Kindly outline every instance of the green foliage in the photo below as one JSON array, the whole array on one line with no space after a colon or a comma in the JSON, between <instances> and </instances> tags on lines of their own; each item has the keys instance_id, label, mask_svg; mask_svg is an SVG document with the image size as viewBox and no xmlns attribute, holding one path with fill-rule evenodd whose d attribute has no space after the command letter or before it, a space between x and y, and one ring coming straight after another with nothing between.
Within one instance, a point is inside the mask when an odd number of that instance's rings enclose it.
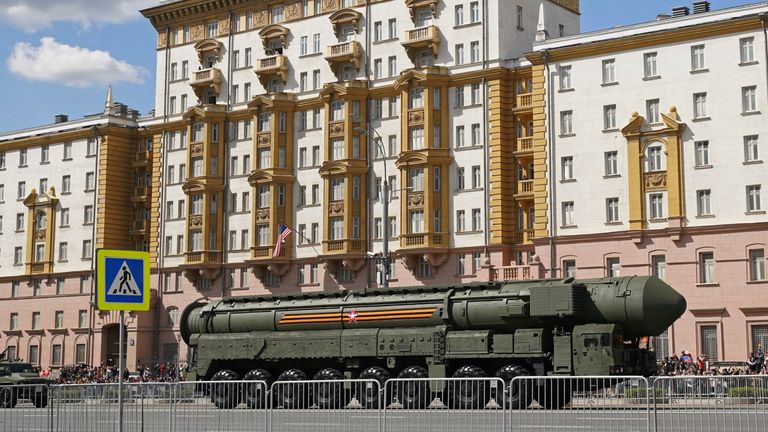
<instances>
[{"instance_id":1,"label":"green foliage","mask_svg":"<svg viewBox=\"0 0 768 432\"><path fill-rule=\"evenodd\" d=\"M764 398L768 397L768 389L761 387L744 386L740 387L736 387L729 389L728 394L730 397L747 398Z\"/></svg>"}]
</instances>

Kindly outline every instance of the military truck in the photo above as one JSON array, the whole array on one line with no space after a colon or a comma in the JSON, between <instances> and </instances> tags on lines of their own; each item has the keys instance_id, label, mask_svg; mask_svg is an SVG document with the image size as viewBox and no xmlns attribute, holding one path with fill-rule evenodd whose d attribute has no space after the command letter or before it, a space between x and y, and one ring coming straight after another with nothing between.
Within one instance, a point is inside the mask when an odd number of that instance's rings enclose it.
<instances>
[{"instance_id":1,"label":"military truck","mask_svg":"<svg viewBox=\"0 0 768 432\"><path fill-rule=\"evenodd\" d=\"M563 279L488 282L436 287L393 288L388 290L261 296L229 297L207 304L193 303L183 311L180 322L181 335L188 346L188 379L222 381L244 380L275 381L362 379L375 380L382 384L389 378L481 377L496 376L508 383L517 376L652 375L656 369L655 354L639 342L662 333L686 310L685 298L657 277L623 277L585 280ZM226 409L245 399L251 407L264 404L265 392L246 386L242 391L219 385L211 387L216 405ZM407 407L424 406L422 384L401 385L394 396ZM560 407L570 398L570 391L562 387L539 392L548 395L538 402L544 406ZM273 395L287 407L308 396L281 389L285 394ZM381 396L360 390L356 396L365 406L379 406ZM479 389L463 398L474 406L488 393ZM511 391L506 399L525 406L530 400L519 400L521 392Z\"/></svg>"},{"instance_id":2,"label":"military truck","mask_svg":"<svg viewBox=\"0 0 768 432\"><path fill-rule=\"evenodd\" d=\"M6 360L0 360L0 408L12 408L16 406L19 400L27 399L31 401L35 407L42 408L46 407L48 403L48 384L47 380L39 376L35 366L30 363Z\"/></svg>"}]
</instances>

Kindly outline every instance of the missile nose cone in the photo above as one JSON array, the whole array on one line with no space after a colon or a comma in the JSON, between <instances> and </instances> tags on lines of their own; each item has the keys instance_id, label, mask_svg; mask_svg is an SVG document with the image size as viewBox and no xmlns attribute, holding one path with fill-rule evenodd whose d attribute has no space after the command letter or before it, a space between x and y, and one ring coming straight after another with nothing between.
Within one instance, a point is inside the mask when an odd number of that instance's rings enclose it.
<instances>
[{"instance_id":1,"label":"missile nose cone","mask_svg":"<svg viewBox=\"0 0 768 432\"><path fill-rule=\"evenodd\" d=\"M646 278L636 278L639 280L631 282L632 285L638 284L641 286L632 288L632 295L638 293L641 300L640 304L642 328L637 329L641 335L659 335L680 317L685 311L687 306L685 298L674 289L659 278L651 276ZM640 292L636 291L639 288Z\"/></svg>"}]
</instances>

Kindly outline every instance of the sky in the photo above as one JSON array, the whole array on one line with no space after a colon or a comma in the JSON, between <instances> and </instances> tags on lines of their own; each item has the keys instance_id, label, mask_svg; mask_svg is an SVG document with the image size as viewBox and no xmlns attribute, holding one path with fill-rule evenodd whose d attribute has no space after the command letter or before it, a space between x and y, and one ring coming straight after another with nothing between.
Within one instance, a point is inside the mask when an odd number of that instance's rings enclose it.
<instances>
[{"instance_id":1,"label":"sky","mask_svg":"<svg viewBox=\"0 0 768 432\"><path fill-rule=\"evenodd\" d=\"M154 103L156 46L156 32L138 10L158 4L158 0L0 0L0 94L5 94L6 102L0 110L0 133L52 123L55 114L68 114L71 120L103 111L108 84L112 84L114 98L145 114L152 109ZM581 0L581 31L586 32L654 20L659 13L669 13L674 6L691 6L692 0ZM712 10L756 2L752 0L711 0Z\"/></svg>"}]
</instances>

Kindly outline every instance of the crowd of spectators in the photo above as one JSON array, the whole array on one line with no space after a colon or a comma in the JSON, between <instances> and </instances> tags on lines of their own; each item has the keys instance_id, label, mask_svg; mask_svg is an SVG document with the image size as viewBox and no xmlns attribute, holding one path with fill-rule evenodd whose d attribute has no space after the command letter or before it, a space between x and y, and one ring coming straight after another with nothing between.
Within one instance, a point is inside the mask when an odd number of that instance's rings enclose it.
<instances>
[{"instance_id":1,"label":"crowd of spectators","mask_svg":"<svg viewBox=\"0 0 768 432\"><path fill-rule=\"evenodd\" d=\"M91 366L84 364L80 364L72 366L65 366L55 373L50 374L51 382L57 384L76 384L99 383L116 383L119 379L119 367L108 363L101 366ZM140 365L135 372L131 372L126 368L123 372L123 381L132 383L151 382L172 382L184 379L179 372L175 363L156 363L151 366L146 366ZM47 376L46 371L42 371L40 375Z\"/></svg>"},{"instance_id":2,"label":"crowd of spectators","mask_svg":"<svg viewBox=\"0 0 768 432\"><path fill-rule=\"evenodd\" d=\"M720 368L711 366L704 354L699 354L695 356L690 351L682 350L680 357L674 352L672 356L664 358L659 367L659 375L673 376L688 375L706 375L710 376L721 375L747 375L768 374L768 362L762 345L758 345L757 349L750 354L745 362L743 367L726 367Z\"/></svg>"}]
</instances>

